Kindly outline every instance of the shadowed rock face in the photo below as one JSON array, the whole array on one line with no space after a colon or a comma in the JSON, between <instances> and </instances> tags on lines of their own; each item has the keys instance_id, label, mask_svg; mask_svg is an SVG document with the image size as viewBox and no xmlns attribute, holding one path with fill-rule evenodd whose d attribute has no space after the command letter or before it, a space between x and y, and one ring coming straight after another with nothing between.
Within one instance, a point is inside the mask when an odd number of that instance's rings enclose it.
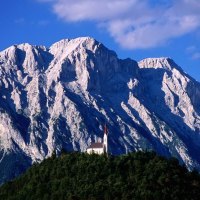
<instances>
[{"instance_id":1,"label":"shadowed rock face","mask_svg":"<svg viewBox=\"0 0 200 200\"><path fill-rule=\"evenodd\" d=\"M91 38L79 38L70 40L62 40L54 44L48 49L42 46L34 46L27 44L16 45L0 52L0 159L1 183L18 175L34 162L38 162L51 155L55 149L58 153L63 149L70 151L76 150L84 152L91 142L103 137L103 125L107 123L109 130L109 151L113 154L119 154L133 151L151 149L165 156L175 156L190 169L195 168L200 169L200 84L186 74L170 58L150 58L137 62L130 59L120 60L114 52L109 50L100 43Z\"/></svg>"}]
</instances>

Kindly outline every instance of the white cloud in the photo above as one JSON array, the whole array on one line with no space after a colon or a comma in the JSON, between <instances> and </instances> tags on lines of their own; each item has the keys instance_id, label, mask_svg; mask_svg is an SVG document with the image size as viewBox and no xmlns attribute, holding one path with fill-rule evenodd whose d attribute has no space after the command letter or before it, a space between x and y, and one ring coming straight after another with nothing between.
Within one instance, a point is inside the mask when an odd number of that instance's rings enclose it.
<instances>
[{"instance_id":1,"label":"white cloud","mask_svg":"<svg viewBox=\"0 0 200 200\"><path fill-rule=\"evenodd\" d=\"M25 19L23 18L19 18L15 20L14 19L14 23L19 24L24 24L25 23Z\"/></svg>"},{"instance_id":2,"label":"white cloud","mask_svg":"<svg viewBox=\"0 0 200 200\"><path fill-rule=\"evenodd\" d=\"M41 26L46 26L51 22L47 20L40 20L39 22L38 20L38 25Z\"/></svg>"},{"instance_id":3,"label":"white cloud","mask_svg":"<svg viewBox=\"0 0 200 200\"><path fill-rule=\"evenodd\" d=\"M194 31L200 27L200 0L173 0L169 1L163 0L152 2L152 0L38 0L45 2L51 2L53 7L53 12L57 14L59 17L67 22L88 21L93 21L98 24L103 24L103 26L108 32L122 47L131 49L148 48L156 47L164 44L171 39L175 38Z\"/></svg>"},{"instance_id":4,"label":"white cloud","mask_svg":"<svg viewBox=\"0 0 200 200\"><path fill-rule=\"evenodd\" d=\"M196 52L192 55L192 59L197 60L199 60L200 58L200 52Z\"/></svg>"},{"instance_id":5,"label":"white cloud","mask_svg":"<svg viewBox=\"0 0 200 200\"><path fill-rule=\"evenodd\" d=\"M200 60L200 49L194 45L193 46L189 46L186 50L186 52L190 55L191 59L196 60Z\"/></svg>"},{"instance_id":6,"label":"white cloud","mask_svg":"<svg viewBox=\"0 0 200 200\"><path fill-rule=\"evenodd\" d=\"M195 45L191 45L193 46L190 46L186 48L186 52L190 54L196 51L197 51L197 47Z\"/></svg>"}]
</instances>

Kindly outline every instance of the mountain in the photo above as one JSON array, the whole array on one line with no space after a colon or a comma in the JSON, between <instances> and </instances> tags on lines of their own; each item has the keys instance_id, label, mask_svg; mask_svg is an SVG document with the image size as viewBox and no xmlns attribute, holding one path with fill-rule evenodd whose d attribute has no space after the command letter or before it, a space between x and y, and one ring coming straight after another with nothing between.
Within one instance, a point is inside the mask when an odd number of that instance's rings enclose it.
<instances>
[{"instance_id":1,"label":"mountain","mask_svg":"<svg viewBox=\"0 0 200 200\"><path fill-rule=\"evenodd\" d=\"M20 174L35 162L39 162L52 155L54 149L58 154L63 148L67 151L80 151L84 152L90 143L103 137L103 124L107 124L109 131L109 152L113 154L121 154L133 151L144 150L154 150L160 154L169 157L174 156L189 169L200 169L200 84L188 75L170 58L148 58L139 62L129 59L122 60L117 57L116 53L108 49L102 44L92 38L84 37L73 39L65 39L54 44L49 48L42 46L34 46L26 43L9 47L0 53L0 184Z\"/></svg>"},{"instance_id":2,"label":"mountain","mask_svg":"<svg viewBox=\"0 0 200 200\"><path fill-rule=\"evenodd\" d=\"M22 175L16 179L7 183L0 187L0 200L47 200L49 199L54 200L105 200L109 199L122 200L128 200L132 199L137 200L161 200L159 199L166 200L200 200L200 175L196 172L190 172L184 167L179 165L178 161L175 158L167 159L157 155L153 152L142 152L138 152L130 153L126 155L114 156L99 155L74 152L72 153L68 153L62 152L61 156L57 157L53 156L44 160L39 164L34 165Z\"/></svg>"}]
</instances>

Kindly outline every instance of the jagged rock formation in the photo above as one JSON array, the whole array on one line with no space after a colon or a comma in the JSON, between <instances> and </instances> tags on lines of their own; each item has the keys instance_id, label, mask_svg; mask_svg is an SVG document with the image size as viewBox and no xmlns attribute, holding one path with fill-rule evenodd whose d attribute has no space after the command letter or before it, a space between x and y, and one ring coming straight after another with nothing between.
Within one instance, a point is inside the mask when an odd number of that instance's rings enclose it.
<instances>
[{"instance_id":1,"label":"jagged rock formation","mask_svg":"<svg viewBox=\"0 0 200 200\"><path fill-rule=\"evenodd\" d=\"M1 183L19 174L34 162L38 162L51 155L55 149L58 153L63 148L70 151L72 150L85 151L90 142L102 136L103 125L106 121L109 128L109 151L115 154L125 153L130 151L152 149L165 156L175 156L190 169L195 168L200 169L200 84L186 74L170 58L151 58L143 60L138 63L130 59L120 60L114 52L109 50L100 43L91 38L86 37L69 40L62 40L52 45L49 49L42 46L33 46L28 44L14 45L0 53L0 171Z\"/></svg>"}]
</instances>

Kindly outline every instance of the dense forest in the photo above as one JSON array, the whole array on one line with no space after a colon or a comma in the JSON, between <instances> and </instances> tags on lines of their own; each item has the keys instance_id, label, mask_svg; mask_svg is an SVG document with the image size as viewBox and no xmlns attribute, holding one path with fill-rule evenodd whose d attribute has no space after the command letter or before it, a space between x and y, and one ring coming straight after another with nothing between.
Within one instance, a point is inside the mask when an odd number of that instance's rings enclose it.
<instances>
[{"instance_id":1,"label":"dense forest","mask_svg":"<svg viewBox=\"0 0 200 200\"><path fill-rule=\"evenodd\" d=\"M176 159L167 159L160 156L153 152L137 152L119 156L94 155L89 155L85 153L69 153L63 152L58 158L54 154L51 158L45 159L41 164L35 164L24 174L15 180L7 183L0 187L0 199L3 200L54 200L93 200L97 199L102 200L104 199L121 200L125 199L130 200L200 200L200 176L196 171L190 172L184 167L180 165Z\"/></svg>"}]
</instances>

